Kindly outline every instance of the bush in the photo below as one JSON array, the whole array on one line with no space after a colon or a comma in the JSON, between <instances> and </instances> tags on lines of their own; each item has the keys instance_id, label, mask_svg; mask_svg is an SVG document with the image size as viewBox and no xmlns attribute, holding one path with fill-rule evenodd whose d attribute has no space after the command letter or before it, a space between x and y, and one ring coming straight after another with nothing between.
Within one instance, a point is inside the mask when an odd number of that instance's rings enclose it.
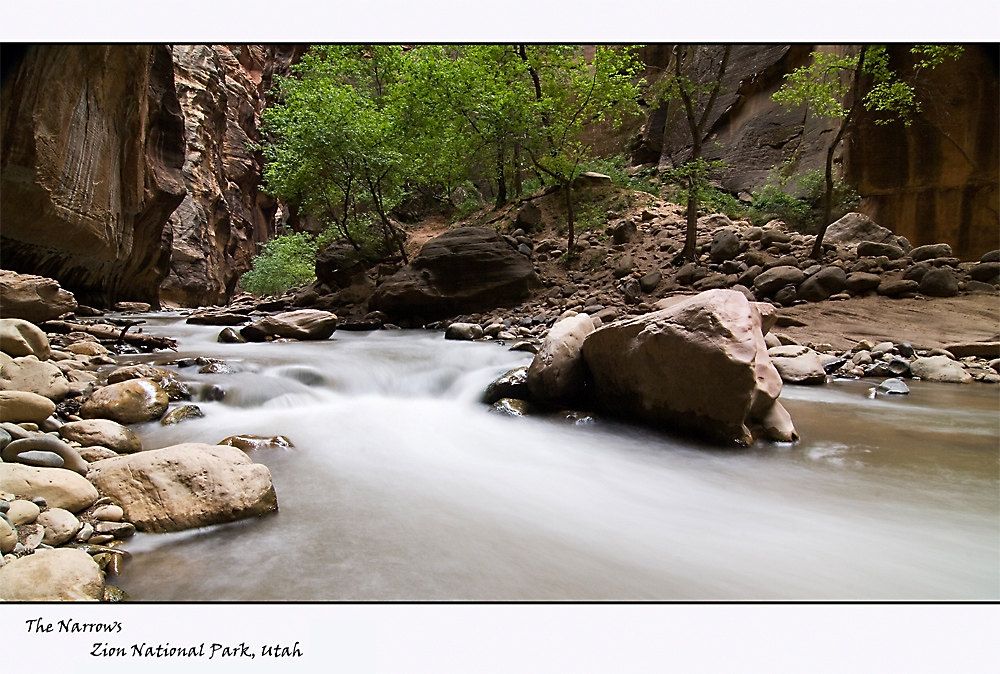
<instances>
[{"instance_id":1,"label":"bush","mask_svg":"<svg viewBox=\"0 0 1000 674\"><path fill-rule=\"evenodd\" d=\"M261 245L261 252L253 260L251 270L241 276L240 285L246 290L255 294L278 295L293 287L310 282L315 278L315 265L318 243L314 237L306 233L296 233L279 236Z\"/></svg>"},{"instance_id":2,"label":"bush","mask_svg":"<svg viewBox=\"0 0 1000 674\"><path fill-rule=\"evenodd\" d=\"M628 159L625 155L617 155L612 157L602 158L593 158L581 164L581 171L586 172L596 172L609 176L613 184L621 188L647 192L651 194L658 194L659 186L651 180L652 169L646 169L633 176L627 173Z\"/></svg>"}]
</instances>

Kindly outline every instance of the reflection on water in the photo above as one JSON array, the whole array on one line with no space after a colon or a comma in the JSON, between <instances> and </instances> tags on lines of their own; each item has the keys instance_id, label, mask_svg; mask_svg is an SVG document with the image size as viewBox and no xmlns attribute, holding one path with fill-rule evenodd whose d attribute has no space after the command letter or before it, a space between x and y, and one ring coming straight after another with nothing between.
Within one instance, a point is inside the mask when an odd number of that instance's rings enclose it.
<instances>
[{"instance_id":1,"label":"reflection on water","mask_svg":"<svg viewBox=\"0 0 1000 674\"><path fill-rule=\"evenodd\" d=\"M181 353L239 361L239 374L198 375L193 368L176 369L186 381L226 388L224 401L198 402L207 416L170 427L148 424L136 427L148 448L190 441L214 443L233 433L283 434L295 442L293 451L255 451L253 459L270 466L281 512L263 519L168 535L138 535L128 546L134 557L118 581L136 600L533 599L1000 599L1000 503L998 387L912 383L910 396L866 398L870 382L837 382L825 387L785 387L782 397L804 439L798 445L762 445L746 450L714 450L643 429L604 421L581 428L546 420L497 418L476 400L492 378L531 359L493 344L451 343L430 332L337 333L327 342L233 345L214 342L219 329L155 319L146 331L179 337Z\"/></svg>"}]
</instances>

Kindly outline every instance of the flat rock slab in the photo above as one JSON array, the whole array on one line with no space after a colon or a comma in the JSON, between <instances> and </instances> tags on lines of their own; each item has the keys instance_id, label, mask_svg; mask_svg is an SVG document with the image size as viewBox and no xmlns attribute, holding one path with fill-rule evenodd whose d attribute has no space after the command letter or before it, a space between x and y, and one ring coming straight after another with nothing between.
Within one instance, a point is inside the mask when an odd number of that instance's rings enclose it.
<instances>
[{"instance_id":1,"label":"flat rock slab","mask_svg":"<svg viewBox=\"0 0 1000 674\"><path fill-rule=\"evenodd\" d=\"M126 519L134 524L138 530L148 532L169 532L265 515L278 509L277 501L268 467L252 462L243 451L228 446L188 443L94 462L88 477L100 490L123 508Z\"/></svg>"}]
</instances>

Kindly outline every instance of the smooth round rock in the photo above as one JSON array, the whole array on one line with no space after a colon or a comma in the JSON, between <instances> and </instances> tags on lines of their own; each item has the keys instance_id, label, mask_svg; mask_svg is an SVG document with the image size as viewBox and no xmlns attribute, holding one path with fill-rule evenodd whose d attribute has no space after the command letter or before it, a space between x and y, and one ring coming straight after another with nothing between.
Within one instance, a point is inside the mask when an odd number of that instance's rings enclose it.
<instances>
[{"instance_id":1,"label":"smooth round rock","mask_svg":"<svg viewBox=\"0 0 1000 674\"><path fill-rule=\"evenodd\" d=\"M490 405L503 398L518 398L523 399L529 397L527 385L527 366L522 366L509 371L499 377L488 386L482 397L482 402Z\"/></svg>"},{"instance_id":2,"label":"smooth round rock","mask_svg":"<svg viewBox=\"0 0 1000 674\"><path fill-rule=\"evenodd\" d=\"M13 461L27 465L43 467L60 468L64 467L64 461L61 456L52 452L32 450L20 452Z\"/></svg>"},{"instance_id":3,"label":"smooth round rock","mask_svg":"<svg viewBox=\"0 0 1000 674\"><path fill-rule=\"evenodd\" d=\"M79 341L67 346L65 350L74 354L90 356L109 356L109 350L98 342L86 341Z\"/></svg>"},{"instance_id":4,"label":"smooth round rock","mask_svg":"<svg viewBox=\"0 0 1000 674\"><path fill-rule=\"evenodd\" d=\"M885 393L902 395L909 393L909 388L902 379L894 378L883 380L877 387L877 391Z\"/></svg>"},{"instance_id":5,"label":"smooth round rock","mask_svg":"<svg viewBox=\"0 0 1000 674\"><path fill-rule=\"evenodd\" d=\"M910 365L910 370L912 375L923 380L956 383L969 383L973 381L973 377L958 363L942 355L915 359Z\"/></svg>"},{"instance_id":6,"label":"smooth round rock","mask_svg":"<svg viewBox=\"0 0 1000 674\"><path fill-rule=\"evenodd\" d=\"M45 533L42 542L53 547L61 545L72 539L80 528L82 523L70 512L60 508L50 508L39 514L35 522L45 528Z\"/></svg>"},{"instance_id":7,"label":"smooth round rock","mask_svg":"<svg viewBox=\"0 0 1000 674\"><path fill-rule=\"evenodd\" d=\"M7 554L13 551L15 546L18 542L18 537L15 528L3 518L0 518L0 554Z\"/></svg>"},{"instance_id":8,"label":"smooth round rock","mask_svg":"<svg viewBox=\"0 0 1000 674\"><path fill-rule=\"evenodd\" d=\"M92 514L94 518L101 521L114 522L120 522L124 516L124 511L120 506L114 505L103 505L94 510Z\"/></svg>"},{"instance_id":9,"label":"smooth round rock","mask_svg":"<svg viewBox=\"0 0 1000 674\"><path fill-rule=\"evenodd\" d=\"M40 468L11 463L0 463L0 491L23 496L38 504L40 508L47 506L66 509L71 512L78 512L92 505L100 496L96 488L84 477L72 471L60 468Z\"/></svg>"},{"instance_id":10,"label":"smooth round rock","mask_svg":"<svg viewBox=\"0 0 1000 674\"><path fill-rule=\"evenodd\" d=\"M39 549L33 554L18 558L0 568L0 601L98 601L104 596L104 582L100 568L86 552L69 548L51 549Z\"/></svg>"},{"instance_id":11,"label":"smooth round rock","mask_svg":"<svg viewBox=\"0 0 1000 674\"><path fill-rule=\"evenodd\" d=\"M15 358L32 355L41 360L48 359L51 351L49 341L45 333L31 322L21 319L4 318L0 320L0 351Z\"/></svg>"},{"instance_id":12,"label":"smooth round rock","mask_svg":"<svg viewBox=\"0 0 1000 674\"><path fill-rule=\"evenodd\" d=\"M0 368L0 389L32 392L58 403L65 398L69 391L69 382L65 377L59 367L49 362L42 362L32 355L18 358Z\"/></svg>"},{"instance_id":13,"label":"smooth round rock","mask_svg":"<svg viewBox=\"0 0 1000 674\"><path fill-rule=\"evenodd\" d=\"M134 453L142 450L141 440L132 430L110 419L91 419L87 420L65 423L59 430L60 436L64 439L78 442L85 447L98 446L107 448L117 453L126 454Z\"/></svg>"},{"instance_id":14,"label":"smooth round rock","mask_svg":"<svg viewBox=\"0 0 1000 674\"><path fill-rule=\"evenodd\" d=\"M168 395L159 385L147 379L132 379L106 386L98 390L81 406L79 415L85 419L101 418L110 419L122 424L137 423L159 419L168 407Z\"/></svg>"},{"instance_id":15,"label":"smooth round rock","mask_svg":"<svg viewBox=\"0 0 1000 674\"><path fill-rule=\"evenodd\" d=\"M21 499L11 501L9 510L7 512L7 517L14 526L33 523L41 512L40 508L35 504L29 501Z\"/></svg>"},{"instance_id":16,"label":"smooth round rock","mask_svg":"<svg viewBox=\"0 0 1000 674\"><path fill-rule=\"evenodd\" d=\"M959 292L958 282L953 273L949 270L945 268L935 268L924 274L919 283L919 291L926 295L936 297L951 297L957 295Z\"/></svg>"},{"instance_id":17,"label":"smooth round rock","mask_svg":"<svg viewBox=\"0 0 1000 674\"><path fill-rule=\"evenodd\" d=\"M91 463L119 456L120 454L108 448L99 446L93 446L89 447L82 447L77 451L83 459L89 463Z\"/></svg>"},{"instance_id":18,"label":"smooth round rock","mask_svg":"<svg viewBox=\"0 0 1000 674\"><path fill-rule=\"evenodd\" d=\"M26 422L39 423L43 421L55 412L56 406L51 399L33 392L16 390L1 390L0 395L0 422L22 423Z\"/></svg>"},{"instance_id":19,"label":"smooth round rock","mask_svg":"<svg viewBox=\"0 0 1000 674\"><path fill-rule=\"evenodd\" d=\"M521 417L530 413L532 405L527 401L509 398L504 398L499 400L491 406L490 411L503 416L517 417Z\"/></svg>"},{"instance_id":20,"label":"smooth round rock","mask_svg":"<svg viewBox=\"0 0 1000 674\"><path fill-rule=\"evenodd\" d=\"M95 534L100 535L110 535L119 540L132 536L136 530L133 524L126 522L116 522L102 521L94 525Z\"/></svg>"},{"instance_id":21,"label":"smooth round rock","mask_svg":"<svg viewBox=\"0 0 1000 674\"><path fill-rule=\"evenodd\" d=\"M86 475L88 468L87 462L82 459L76 450L54 436L44 434L32 438L17 440L8 444L0 454L4 461L15 461L20 454L31 451L50 452L58 455L64 462L61 467L74 471L82 475Z\"/></svg>"}]
</instances>

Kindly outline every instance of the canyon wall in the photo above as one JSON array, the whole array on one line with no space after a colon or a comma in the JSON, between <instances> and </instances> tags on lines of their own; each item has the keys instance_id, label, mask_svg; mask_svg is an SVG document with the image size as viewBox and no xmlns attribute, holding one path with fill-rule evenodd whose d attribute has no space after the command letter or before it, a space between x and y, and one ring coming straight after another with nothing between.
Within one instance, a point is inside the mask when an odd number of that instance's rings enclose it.
<instances>
[{"instance_id":1,"label":"canyon wall","mask_svg":"<svg viewBox=\"0 0 1000 674\"><path fill-rule=\"evenodd\" d=\"M1000 221L998 217L998 85L996 45L968 45L959 61L946 62L934 70L924 69L913 82L923 110L909 127L901 123L876 125L871 115L863 114L834 159L847 180L862 196L860 210L917 245L947 241L961 258L974 259L1000 245ZM808 114L804 108L788 110L771 99L790 71L809 62L811 51L847 52L849 45L734 45L717 102L705 128L704 155L708 160L723 160L727 166L717 175L720 187L734 193L749 192L767 183L773 169L788 161L796 177L824 165L826 148L836 130L831 121ZM667 169L686 160L690 151L690 134L680 101L651 106L644 127L631 148L633 165L653 163ZM686 45L685 73L698 82L714 78L724 47L719 45ZM656 45L642 49L641 56L647 64L647 79L653 80L673 72L673 45ZM913 62L906 46L892 46L890 55L897 72L909 72Z\"/></svg>"},{"instance_id":2,"label":"canyon wall","mask_svg":"<svg viewBox=\"0 0 1000 674\"><path fill-rule=\"evenodd\" d=\"M188 194L170 216L164 237L173 239L169 274L161 285L160 298L167 304L190 306L224 303L232 296L240 276L249 269L259 244L274 236L277 201L261 192L261 157L248 146L260 140L258 127L266 96L276 74L286 74L289 65L305 51L303 47L246 45L185 45L172 47L176 88L185 119L186 155L182 172Z\"/></svg>"},{"instance_id":3,"label":"canyon wall","mask_svg":"<svg viewBox=\"0 0 1000 674\"><path fill-rule=\"evenodd\" d=\"M5 268L54 278L86 303L105 307L123 299L188 306L226 301L257 250L257 244L274 235L275 201L260 191L261 159L247 144L259 140L257 125L275 74L283 74L304 51L304 46L209 46L53 45L30 47L19 56L16 66L5 63L2 102L2 213L0 217L0 263Z\"/></svg>"},{"instance_id":4,"label":"canyon wall","mask_svg":"<svg viewBox=\"0 0 1000 674\"><path fill-rule=\"evenodd\" d=\"M156 302L160 282L167 275L170 249L163 237L163 224L185 195L181 168L184 156L183 118L174 87L172 60L169 49L163 46L46 45L28 48L16 72L7 77L2 89L2 168L0 172L0 256L4 268L55 278L85 303L105 305L124 299Z\"/></svg>"}]
</instances>

